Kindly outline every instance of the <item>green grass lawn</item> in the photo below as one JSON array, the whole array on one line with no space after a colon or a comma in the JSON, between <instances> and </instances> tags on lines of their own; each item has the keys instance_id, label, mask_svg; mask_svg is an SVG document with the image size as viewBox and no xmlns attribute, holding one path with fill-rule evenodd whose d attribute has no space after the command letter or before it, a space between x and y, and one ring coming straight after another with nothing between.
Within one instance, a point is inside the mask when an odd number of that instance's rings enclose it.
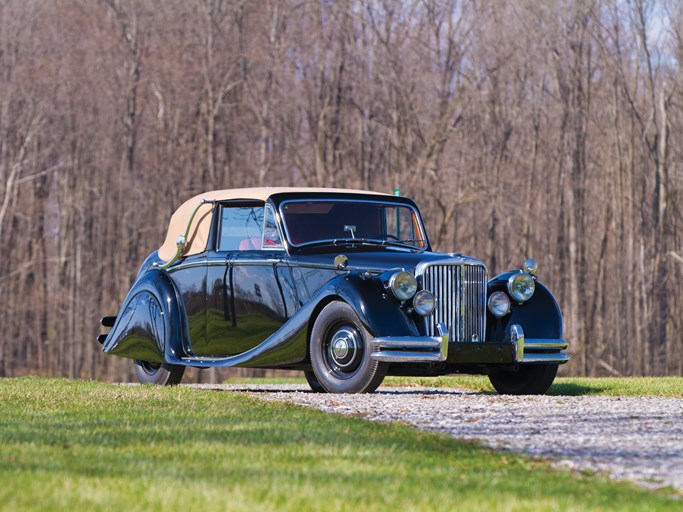
<instances>
[{"instance_id":1,"label":"green grass lawn","mask_svg":"<svg viewBox=\"0 0 683 512\"><path fill-rule=\"evenodd\" d=\"M0 380L0 510L264 510L328 511L347 510L680 510L681 501L665 491L650 492L592 475L575 475L550 468L546 463L526 456L499 452L437 434L423 433L404 425L377 423L357 418L332 415L292 405L262 402L247 395L182 387L119 386L95 382L26 378Z\"/></svg>"},{"instance_id":2,"label":"green grass lawn","mask_svg":"<svg viewBox=\"0 0 683 512\"><path fill-rule=\"evenodd\" d=\"M605 378L557 378L547 394L558 396L576 396L581 395L604 396L654 396L683 398L683 377L637 377L619 378L607 377ZM383 382L383 386L421 386L432 387L457 388L486 393L496 393L486 376L445 376L443 377L386 377ZM275 377L273 378L236 378L226 379L225 384L307 384L304 378L289 377L283 378Z\"/></svg>"},{"instance_id":3,"label":"green grass lawn","mask_svg":"<svg viewBox=\"0 0 683 512\"><path fill-rule=\"evenodd\" d=\"M621 378L607 377L605 378L557 378L549 390L547 395L555 395L576 396L581 395L604 396L654 396L683 398L683 377L637 377ZM384 385L404 386L417 385L436 387L449 387L466 389L474 391L496 393L486 376L447 376L432 378L413 378L391 377L385 379Z\"/></svg>"}]
</instances>

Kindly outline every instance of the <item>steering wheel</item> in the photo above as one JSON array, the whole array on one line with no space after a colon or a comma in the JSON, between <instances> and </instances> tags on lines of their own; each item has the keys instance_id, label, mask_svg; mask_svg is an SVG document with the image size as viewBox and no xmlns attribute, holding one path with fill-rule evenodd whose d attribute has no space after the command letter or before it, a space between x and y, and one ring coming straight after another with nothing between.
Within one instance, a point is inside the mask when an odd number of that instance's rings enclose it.
<instances>
[{"instance_id":1,"label":"steering wheel","mask_svg":"<svg viewBox=\"0 0 683 512\"><path fill-rule=\"evenodd\" d=\"M400 238L394 235L390 234L379 234L370 238L382 239L389 240L387 239L392 239L398 241L400 241Z\"/></svg>"}]
</instances>

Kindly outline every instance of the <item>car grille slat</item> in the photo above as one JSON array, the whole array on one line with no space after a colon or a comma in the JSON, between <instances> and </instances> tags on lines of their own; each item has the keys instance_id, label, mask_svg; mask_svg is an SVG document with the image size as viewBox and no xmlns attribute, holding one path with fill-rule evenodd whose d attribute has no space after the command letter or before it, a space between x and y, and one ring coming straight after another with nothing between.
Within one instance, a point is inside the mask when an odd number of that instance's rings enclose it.
<instances>
[{"instance_id":1,"label":"car grille slat","mask_svg":"<svg viewBox=\"0 0 683 512\"><path fill-rule=\"evenodd\" d=\"M424 267L422 281L423 288L432 292L437 299L434 313L426 318L426 331L429 336L435 336L437 332L436 325L441 322L448 326L451 340L461 342L484 341L485 335L487 276L486 268L480 265L464 264L435 264Z\"/></svg>"}]
</instances>

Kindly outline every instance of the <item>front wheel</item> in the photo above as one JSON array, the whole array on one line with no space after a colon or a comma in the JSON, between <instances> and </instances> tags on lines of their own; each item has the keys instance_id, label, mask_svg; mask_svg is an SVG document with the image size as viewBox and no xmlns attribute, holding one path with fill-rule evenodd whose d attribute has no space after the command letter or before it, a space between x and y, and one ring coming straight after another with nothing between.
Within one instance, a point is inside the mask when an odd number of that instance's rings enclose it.
<instances>
[{"instance_id":1,"label":"front wheel","mask_svg":"<svg viewBox=\"0 0 683 512\"><path fill-rule=\"evenodd\" d=\"M370 334L360 321L352 307L345 302L335 301L325 306L315 321L311 332L310 347L311 362L314 374L321 387L329 393L358 393L373 392L381 383L388 369L388 364L371 359Z\"/></svg>"},{"instance_id":2,"label":"front wheel","mask_svg":"<svg viewBox=\"0 0 683 512\"><path fill-rule=\"evenodd\" d=\"M538 364L536 365L520 366L517 371L505 370L500 370L492 371L489 375L489 380L498 393L502 394L517 395L544 395L552 384L557 373L558 368L558 364Z\"/></svg>"},{"instance_id":3,"label":"front wheel","mask_svg":"<svg viewBox=\"0 0 683 512\"><path fill-rule=\"evenodd\" d=\"M185 370L184 366L161 363L153 363L145 361L134 360L134 365L136 376L141 384L170 385L174 385L179 384L183 376Z\"/></svg>"},{"instance_id":4,"label":"front wheel","mask_svg":"<svg viewBox=\"0 0 683 512\"><path fill-rule=\"evenodd\" d=\"M313 371L304 371L304 375L312 391L318 393L324 393L326 392L318 380Z\"/></svg>"}]
</instances>

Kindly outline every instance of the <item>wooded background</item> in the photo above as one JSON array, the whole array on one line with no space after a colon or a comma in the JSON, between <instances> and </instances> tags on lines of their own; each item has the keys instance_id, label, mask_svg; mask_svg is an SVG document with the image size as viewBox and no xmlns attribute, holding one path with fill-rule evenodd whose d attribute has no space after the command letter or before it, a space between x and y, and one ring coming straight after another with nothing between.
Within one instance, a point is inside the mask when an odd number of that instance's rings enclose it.
<instances>
[{"instance_id":1,"label":"wooded background","mask_svg":"<svg viewBox=\"0 0 683 512\"><path fill-rule=\"evenodd\" d=\"M1 0L0 11L0 377L31 373L105 379L130 378L130 361L104 356L95 340L101 315L116 314L143 258L161 245L171 213L188 197L210 189L265 185L350 187L389 192L397 187L420 203L434 247L443 251L459 251L484 259L492 274L519 267L528 255L539 260L539 276L555 294L562 308L573 360L563 370L572 374L683 375L683 138L683 3L675 1L613 0L455 0L431 1L219 0L109 1L83 0Z\"/></svg>"}]
</instances>

